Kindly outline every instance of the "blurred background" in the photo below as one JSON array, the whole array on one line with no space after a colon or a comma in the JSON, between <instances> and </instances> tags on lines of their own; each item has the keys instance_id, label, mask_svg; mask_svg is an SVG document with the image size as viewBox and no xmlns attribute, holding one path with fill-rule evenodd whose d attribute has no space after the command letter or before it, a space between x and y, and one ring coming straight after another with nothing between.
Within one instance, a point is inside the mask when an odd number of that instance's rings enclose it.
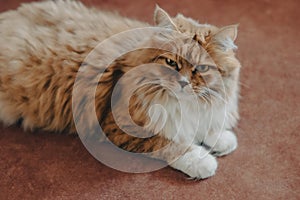
<instances>
[{"instance_id":1,"label":"blurred background","mask_svg":"<svg viewBox=\"0 0 300 200\"><path fill-rule=\"evenodd\" d=\"M241 73L241 92L240 109L241 119L236 131L239 142L239 148L231 155L218 159L219 167L216 175L209 179L201 181L191 181L183 174L168 167L155 172L143 174L129 174L110 169L93 158L82 145L78 137L38 131L33 133L23 131L16 126L8 127L0 126L0 199L158 199L296 199L300 199L300 150L299 146L300 116L300 65L300 49L299 39L300 23L299 0L255 0L251 1L229 0L189 0L185 1L149 0L110 0L82 0L84 4L102 9L116 11L123 15L152 23L153 12L156 3L172 15L180 13L197 20L201 23L209 23L219 26L240 23L237 43L238 48L237 55L243 66ZM0 12L16 8L21 4L31 0L0 0Z\"/></svg>"}]
</instances>

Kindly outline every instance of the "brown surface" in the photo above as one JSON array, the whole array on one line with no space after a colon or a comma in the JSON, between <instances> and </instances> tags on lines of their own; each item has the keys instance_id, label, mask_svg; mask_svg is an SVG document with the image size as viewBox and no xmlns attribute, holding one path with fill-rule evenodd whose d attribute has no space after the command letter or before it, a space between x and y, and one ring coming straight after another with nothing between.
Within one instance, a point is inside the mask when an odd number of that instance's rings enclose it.
<instances>
[{"instance_id":1,"label":"brown surface","mask_svg":"<svg viewBox=\"0 0 300 200\"><path fill-rule=\"evenodd\" d=\"M222 25L240 22L240 30L237 43L239 47L238 55L243 65L241 77L242 85L242 98L240 103L241 119L237 131L239 142L239 149L230 156L219 159L219 168L215 177L199 182L186 180L186 176L168 167L155 172L143 174L129 174L116 171L105 166L93 158L83 146L77 137L57 134L38 132L34 133L24 132L17 127L0 128L0 199L136 199L291 199L300 199L300 151L299 147L300 115L300 70L299 61L300 55L299 40L300 22L299 1L280 0L250 1L218 1L194 0L187 3L166 1L158 1L160 6L174 14L179 12L197 19L201 22L207 22L218 25ZM118 0L108 1L85 0L86 4L117 10L125 15L151 22L155 1L124 1ZM12 1L0 0L0 11L17 7L20 1Z\"/></svg>"}]
</instances>

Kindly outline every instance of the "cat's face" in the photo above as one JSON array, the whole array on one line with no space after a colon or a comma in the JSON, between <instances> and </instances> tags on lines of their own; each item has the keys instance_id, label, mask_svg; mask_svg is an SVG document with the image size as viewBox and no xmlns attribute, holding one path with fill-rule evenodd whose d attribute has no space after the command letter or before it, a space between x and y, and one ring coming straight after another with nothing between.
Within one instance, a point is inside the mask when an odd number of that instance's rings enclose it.
<instances>
[{"instance_id":1,"label":"cat's face","mask_svg":"<svg viewBox=\"0 0 300 200\"><path fill-rule=\"evenodd\" d=\"M156 14L160 21L160 26L169 30L163 33L158 33L149 39L146 44L141 44L141 49L127 54L121 59L119 66L123 66L123 71L126 72L125 66L132 66L127 69L143 65L148 65L135 72L135 74L129 75L129 79L125 80L124 85L134 85L139 88L138 93L149 93L154 87L157 94L164 93L165 90L169 95L183 98L191 95L195 95L202 101L210 103L216 100L224 101L231 93L236 92L240 65L234 54L233 50L235 46L233 42L236 36L236 26L231 26L219 29L213 26L207 25L201 25L192 20L179 15L175 18L171 19L164 11L157 11ZM158 48L147 48L143 49L144 46L150 46Z\"/></svg>"},{"instance_id":2,"label":"cat's face","mask_svg":"<svg viewBox=\"0 0 300 200\"><path fill-rule=\"evenodd\" d=\"M139 90L139 93L144 93L151 90L154 86L158 90L167 91L171 95L183 98L192 95L197 95L201 101L209 102L217 98L225 99L226 93L226 84L234 79L235 79L235 70L238 66L227 66L226 62L222 62L222 59L227 60L226 56L223 58L219 55L216 55L220 58L218 64L207 51L217 54L219 51L213 52L213 46L207 46L203 47L195 36L184 35L177 37L164 35L164 36L159 35L150 39L151 46L156 46L159 48L150 48L138 50L125 55L121 60L122 64L118 66L133 66L141 69L135 69L133 74L125 75L129 77L123 80L125 85L130 85L137 88L142 87L143 91Z\"/></svg>"},{"instance_id":3,"label":"cat's face","mask_svg":"<svg viewBox=\"0 0 300 200\"><path fill-rule=\"evenodd\" d=\"M173 51L181 56L176 56L172 55L171 59L176 62L177 67L175 68L189 84L192 88L194 92L200 96L210 96L208 97L218 96L224 99L228 96L238 92L238 84L240 64L238 60L236 59L234 51L237 48L234 43L237 36L237 25L233 25L220 28L207 24L200 24L196 21L179 14L173 18L169 16L167 12L157 6L154 13L154 21L157 26L173 30L183 35L181 40L173 41ZM165 65L169 65L167 60L165 60ZM172 66L176 64L172 61Z\"/></svg>"},{"instance_id":4,"label":"cat's face","mask_svg":"<svg viewBox=\"0 0 300 200\"><path fill-rule=\"evenodd\" d=\"M153 65L148 67L153 69L155 64L156 65L154 74L156 78L159 77L158 83L169 89L170 94L174 94L180 97L185 97L194 94L201 98L202 100L207 101L213 93L224 94L224 88L222 76L223 71L213 60L207 52L205 48L202 47L195 37L185 36L178 38L172 37L161 46L161 50L156 53L152 51L144 51L144 54L151 58Z\"/></svg>"}]
</instances>

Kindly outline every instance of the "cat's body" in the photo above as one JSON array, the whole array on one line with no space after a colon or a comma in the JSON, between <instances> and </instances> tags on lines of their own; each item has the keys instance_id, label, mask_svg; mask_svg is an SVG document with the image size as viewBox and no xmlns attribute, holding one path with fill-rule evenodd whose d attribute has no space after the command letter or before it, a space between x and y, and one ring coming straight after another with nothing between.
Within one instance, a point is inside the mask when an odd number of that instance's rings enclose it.
<instances>
[{"instance_id":1,"label":"cat's body","mask_svg":"<svg viewBox=\"0 0 300 200\"><path fill-rule=\"evenodd\" d=\"M162 58L166 51L160 51L148 49L129 53L114 62L108 70L102 71L102 76L99 81L99 68L84 62L87 55L102 41L117 33L136 28L150 27L149 24L125 18L115 14L89 9L77 2L64 1L25 4L16 11L11 11L0 14L0 120L8 125L13 124L22 118L22 127L29 129L38 128L51 131L65 131L76 133L75 122L87 130L92 130L96 124L100 124L108 138L115 144L126 150L133 152L148 153L153 157L165 160L173 167L182 171L192 177L205 178L214 174L217 167L216 159L201 144L212 147L212 151L220 155L228 154L237 147L236 136L229 130L236 125L238 117L238 78L240 65L234 56L233 50L234 46L233 42L236 36L236 27L232 26L221 29L208 25L200 25L194 21L181 15L171 19L162 9L156 8L155 19L156 26L172 30L182 34L182 38L176 38L176 46L166 47L170 51L180 53L182 57L189 56L189 60L197 66L205 66L200 64L210 64L208 71L198 72L192 71L187 67L194 67L185 61L170 54ZM115 84L120 80L119 99L124 99L129 92L128 83L137 84L145 80L153 81L162 76L177 83L169 85L172 90L179 93L186 92L185 85L191 85L196 94L202 94L201 88L205 81L212 86L210 92L220 92L214 97L202 96L195 100L194 97L180 99L180 106L177 97L159 87L147 85L134 94L129 105L129 112L134 122L143 126L149 123L149 117L154 121L147 130L154 132L163 117L166 121L159 133L147 138L135 137L127 134L117 125L116 120L121 120L124 125L128 125L126 113L123 109L121 100L112 105L117 115L113 116L111 105L111 97ZM120 79L122 75L137 66L154 61L158 66L165 65L169 69L176 65L178 73L187 77L187 83L182 84L182 79L177 74L165 73L163 69L153 65L150 77L132 77L128 79ZM145 44L159 43L163 38L165 43L172 42L173 37L154 35L148 39L142 34L136 34L133 40L118 44L105 51L117 51L122 48L141 47ZM80 66L85 67L87 72L85 78L89 78L88 82L77 86L77 91L83 91L82 98L75 100L72 108L73 88ZM81 110L88 110L92 107L88 99L88 88L96 85L95 105L97 121L90 120L89 114L82 114ZM148 116L148 109L155 104L160 104L166 109L165 115L154 109L152 116ZM204 56L203 48L207 51L216 66ZM170 146L157 153L165 144ZM222 75L214 77L216 72ZM197 47L202 45L202 50Z\"/></svg>"}]
</instances>

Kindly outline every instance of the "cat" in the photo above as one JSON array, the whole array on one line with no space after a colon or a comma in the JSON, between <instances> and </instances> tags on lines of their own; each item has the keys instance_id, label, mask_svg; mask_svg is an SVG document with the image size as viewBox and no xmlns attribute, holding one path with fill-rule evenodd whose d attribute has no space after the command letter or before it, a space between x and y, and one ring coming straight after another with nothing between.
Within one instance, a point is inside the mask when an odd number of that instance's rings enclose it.
<instances>
[{"instance_id":1,"label":"cat","mask_svg":"<svg viewBox=\"0 0 300 200\"><path fill-rule=\"evenodd\" d=\"M29 130L39 129L57 132L77 133L77 125L91 135L95 126L100 125L109 141L127 151L138 153L149 153L149 156L166 161L169 165L193 178L202 179L215 175L217 167L216 156L226 155L237 149L237 139L232 130L238 122L239 73L241 66L235 55L236 46L234 42L237 36L237 24L219 28L212 25L202 24L181 14L173 17L157 5L154 12L154 25L123 17L117 14L86 7L79 1L59 0L23 4L16 10L8 11L0 14L0 103L0 119L6 126L19 122L24 129ZM90 52L101 42L115 34L134 29L140 29L149 27L164 28L165 33L153 33L150 38L142 34L135 34L132 40L105 47L104 52L122 51L125 47L141 47L141 49L126 53L111 63L109 67L101 71L101 56L97 58L100 62L95 65L85 61ZM138 137L126 133L126 126L129 132L135 132L138 136L141 130L154 134L149 137ZM82 84L74 84L81 67L85 72L79 81L86 79ZM128 86L144 82L153 84L145 84L134 91ZM130 71L143 64L149 65L132 75ZM147 43L158 47L165 46L165 49L143 48ZM128 110L124 110L123 98L129 98ZM97 119L92 119L90 112L82 111L95 109ZM96 86L95 96L89 96L91 86ZM142 129L136 129L128 120L128 115L131 120ZM158 109L160 104L165 110ZM180 36L175 38L174 33Z\"/></svg>"}]
</instances>

